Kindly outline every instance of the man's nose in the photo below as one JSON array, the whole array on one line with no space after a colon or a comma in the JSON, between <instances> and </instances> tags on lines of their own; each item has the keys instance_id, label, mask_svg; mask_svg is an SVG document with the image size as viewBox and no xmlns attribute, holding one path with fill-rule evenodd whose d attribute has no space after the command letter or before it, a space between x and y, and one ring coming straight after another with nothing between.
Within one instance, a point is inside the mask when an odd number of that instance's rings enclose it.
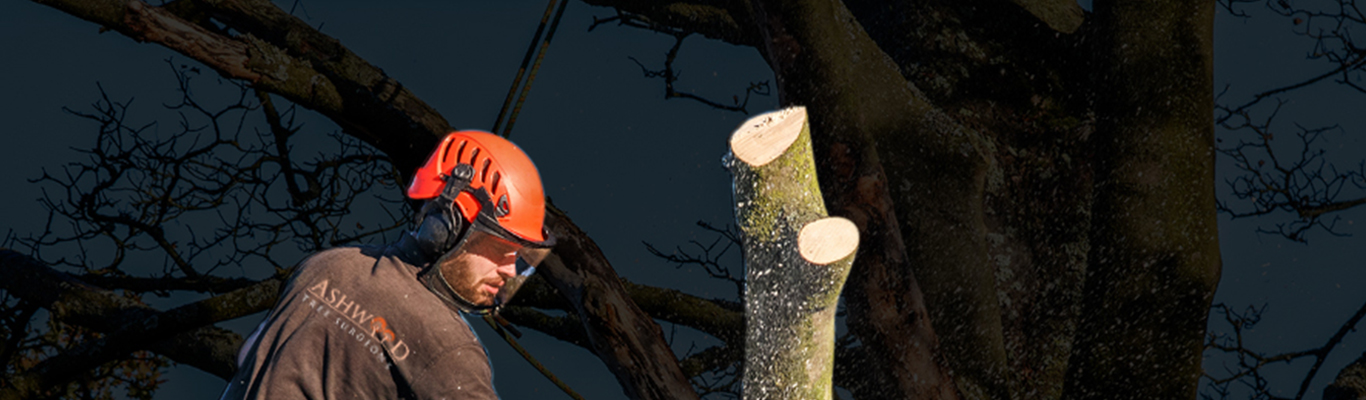
<instances>
[{"instance_id":1,"label":"man's nose","mask_svg":"<svg viewBox=\"0 0 1366 400\"><path fill-rule=\"evenodd\" d=\"M516 270L515 261L510 263L502 264L497 269L498 274L505 279L511 278L516 275Z\"/></svg>"}]
</instances>

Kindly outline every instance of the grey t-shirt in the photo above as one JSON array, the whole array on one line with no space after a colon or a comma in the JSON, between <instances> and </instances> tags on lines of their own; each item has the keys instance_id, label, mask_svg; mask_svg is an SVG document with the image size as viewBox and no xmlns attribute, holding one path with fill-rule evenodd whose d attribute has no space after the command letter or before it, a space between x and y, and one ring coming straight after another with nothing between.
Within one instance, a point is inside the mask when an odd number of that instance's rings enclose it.
<instances>
[{"instance_id":1,"label":"grey t-shirt","mask_svg":"<svg viewBox=\"0 0 1366 400\"><path fill-rule=\"evenodd\" d=\"M486 351L460 312L450 309L416 279L418 268L387 252L388 247L349 247L326 250L310 257L298 267L275 307L245 345L238 372L225 390L222 399L497 399Z\"/></svg>"}]
</instances>

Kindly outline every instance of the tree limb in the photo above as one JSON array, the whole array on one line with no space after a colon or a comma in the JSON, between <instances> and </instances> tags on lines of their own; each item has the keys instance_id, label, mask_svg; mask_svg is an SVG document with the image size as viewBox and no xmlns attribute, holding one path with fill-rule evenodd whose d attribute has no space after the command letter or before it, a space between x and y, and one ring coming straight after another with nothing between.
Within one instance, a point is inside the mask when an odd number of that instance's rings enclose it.
<instances>
[{"instance_id":1,"label":"tree limb","mask_svg":"<svg viewBox=\"0 0 1366 400\"><path fill-rule=\"evenodd\" d=\"M630 299L625 288L601 252L589 237L575 226L564 213L552 205L548 205L547 226L558 239L554 253L542 263L542 269L548 281L572 304L586 331L594 350L616 376L628 396L645 399L677 399L698 398L678 366L677 358L664 340L661 328Z\"/></svg>"},{"instance_id":2,"label":"tree limb","mask_svg":"<svg viewBox=\"0 0 1366 400\"><path fill-rule=\"evenodd\" d=\"M141 42L158 43L207 65L226 77L251 81L257 88L278 94L295 103L321 113L341 125L346 132L371 144L386 154L400 171L412 171L423 160L439 136L450 131L449 123L399 83L344 48L333 39L324 35L269 3L247 0L209 3L228 26L249 33L241 36L228 37L181 18L167 10L138 1L99 0L87 1L63 0L34 0L127 35Z\"/></svg>"},{"instance_id":3,"label":"tree limb","mask_svg":"<svg viewBox=\"0 0 1366 400\"><path fill-rule=\"evenodd\" d=\"M82 343L10 378L11 386L0 392L0 398L24 398L74 378L80 373L137 350L160 350L177 361L195 366L225 378L230 375L235 364L234 351L240 340L238 335L206 325L243 316L269 308L279 291L280 278L270 279L249 287L162 312L79 281L16 252L0 249L0 282L8 292L49 309L55 319L88 327L104 333L103 337Z\"/></svg>"},{"instance_id":4,"label":"tree limb","mask_svg":"<svg viewBox=\"0 0 1366 400\"><path fill-rule=\"evenodd\" d=\"M697 329L733 346L740 346L743 342L744 317L742 313L728 309L713 301L690 295L674 289L662 288L638 284L622 279L621 283L634 302L651 317Z\"/></svg>"},{"instance_id":5,"label":"tree limb","mask_svg":"<svg viewBox=\"0 0 1366 400\"><path fill-rule=\"evenodd\" d=\"M222 293L250 286L260 282L244 278L225 278L208 275L203 275L193 278L161 277L156 278L113 275L103 275L87 274L77 278L81 281L102 289L111 290L122 289L142 293L148 292L165 293L172 291L191 291L203 293Z\"/></svg>"},{"instance_id":6,"label":"tree limb","mask_svg":"<svg viewBox=\"0 0 1366 400\"><path fill-rule=\"evenodd\" d=\"M592 346L582 327L582 322L575 315L568 315L560 317L554 317L525 306L509 306L500 310L499 314L515 324L534 329L555 338L581 347L588 350L593 350Z\"/></svg>"},{"instance_id":7,"label":"tree limb","mask_svg":"<svg viewBox=\"0 0 1366 400\"><path fill-rule=\"evenodd\" d=\"M1020 6L1054 30L1064 33L1073 33L1079 28L1083 21L1084 11L1076 1L1064 0L1010 0Z\"/></svg>"},{"instance_id":8,"label":"tree limb","mask_svg":"<svg viewBox=\"0 0 1366 400\"><path fill-rule=\"evenodd\" d=\"M610 7L647 18L650 22L686 31L699 33L705 37L736 45L762 48L762 37L757 29L747 0L710 0L646 2L615 0L584 0L585 3L596 6Z\"/></svg>"}]
</instances>

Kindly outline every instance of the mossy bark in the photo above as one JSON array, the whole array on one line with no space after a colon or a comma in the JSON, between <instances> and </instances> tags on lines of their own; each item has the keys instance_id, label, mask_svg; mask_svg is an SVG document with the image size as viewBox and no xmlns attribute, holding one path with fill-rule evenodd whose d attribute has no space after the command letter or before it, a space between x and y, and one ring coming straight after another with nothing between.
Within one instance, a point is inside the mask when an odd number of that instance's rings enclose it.
<instances>
[{"instance_id":1,"label":"mossy bark","mask_svg":"<svg viewBox=\"0 0 1366 400\"><path fill-rule=\"evenodd\" d=\"M1342 369L1332 383L1323 390L1323 400L1357 400L1366 398L1366 352L1360 357L1347 366Z\"/></svg>"},{"instance_id":2,"label":"mossy bark","mask_svg":"<svg viewBox=\"0 0 1366 400\"><path fill-rule=\"evenodd\" d=\"M746 267L745 309L746 327L744 397L748 399L830 399L832 394L835 316L839 295L854 257L853 252L837 261L822 266L805 260L799 252L798 232L803 226L827 216L814 171L809 129L803 113L801 128L798 138L778 157L763 165L752 165L729 153L724 159L733 175L736 218L742 233Z\"/></svg>"},{"instance_id":3,"label":"mossy bark","mask_svg":"<svg viewBox=\"0 0 1366 400\"><path fill-rule=\"evenodd\" d=\"M1215 1L1096 2L1096 3L1096 19L1101 25L1098 48L1106 52L1098 56L1097 129L1092 140L1097 158L1095 201L1083 314L1064 398L1071 399L1191 399L1197 394L1208 309L1221 272L1214 188L1214 139L1212 115L1212 25Z\"/></svg>"},{"instance_id":4,"label":"mossy bark","mask_svg":"<svg viewBox=\"0 0 1366 400\"><path fill-rule=\"evenodd\" d=\"M812 111L813 140L822 163L822 186L833 209L859 224L879 253L878 263L860 263L850 277L848 296L851 329L864 342L886 350L873 352L873 378L884 388L877 396L887 398L955 398L994 399L1010 397L1007 362L993 271L988 265L981 200L989 161L981 153L986 146L979 133L958 125L905 80L898 69L839 1L806 0L802 1L759 1L758 20L768 23L766 55L777 76L782 104L805 103Z\"/></svg>"}]
</instances>

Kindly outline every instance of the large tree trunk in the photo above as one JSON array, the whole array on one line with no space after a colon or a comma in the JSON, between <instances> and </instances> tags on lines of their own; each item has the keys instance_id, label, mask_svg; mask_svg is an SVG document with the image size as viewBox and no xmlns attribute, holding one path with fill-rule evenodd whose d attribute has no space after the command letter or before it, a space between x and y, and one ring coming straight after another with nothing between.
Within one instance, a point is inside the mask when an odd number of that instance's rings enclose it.
<instances>
[{"instance_id":1,"label":"large tree trunk","mask_svg":"<svg viewBox=\"0 0 1366 400\"><path fill-rule=\"evenodd\" d=\"M1071 361L1066 397L1072 399L1191 399L1197 394L1207 315L1221 269L1215 209L1212 68L1212 28L1214 1L1119 2L1097 2L1096 19L1101 28L1098 49L1105 49L1097 63L1099 88L1096 103L1098 122L1093 141L1097 158L1095 203L1082 323L1078 330L1077 349Z\"/></svg>"},{"instance_id":2,"label":"large tree trunk","mask_svg":"<svg viewBox=\"0 0 1366 400\"><path fill-rule=\"evenodd\" d=\"M955 385L967 398L1007 398L1006 359L997 304L994 277L988 267L980 208L985 161L979 152L980 138L958 126L905 82L898 70L839 2L831 1L759 2L758 20L766 22L766 55L777 76L782 104L808 104L823 187L833 211L860 224L869 248L862 253L848 284L849 325L864 344L872 346L871 372L881 398L956 398ZM907 196L911 191L922 192L926 202L892 206L892 196Z\"/></svg>"},{"instance_id":3,"label":"large tree trunk","mask_svg":"<svg viewBox=\"0 0 1366 400\"><path fill-rule=\"evenodd\" d=\"M733 186L736 221L742 232L746 275L745 302L746 328L743 391L746 399L831 399L835 337L835 314L840 293L851 266L858 239L857 228L848 219L828 217L816 178L806 111L801 106L755 116L742 124L731 138L731 153L725 158L734 180Z\"/></svg>"}]
</instances>

